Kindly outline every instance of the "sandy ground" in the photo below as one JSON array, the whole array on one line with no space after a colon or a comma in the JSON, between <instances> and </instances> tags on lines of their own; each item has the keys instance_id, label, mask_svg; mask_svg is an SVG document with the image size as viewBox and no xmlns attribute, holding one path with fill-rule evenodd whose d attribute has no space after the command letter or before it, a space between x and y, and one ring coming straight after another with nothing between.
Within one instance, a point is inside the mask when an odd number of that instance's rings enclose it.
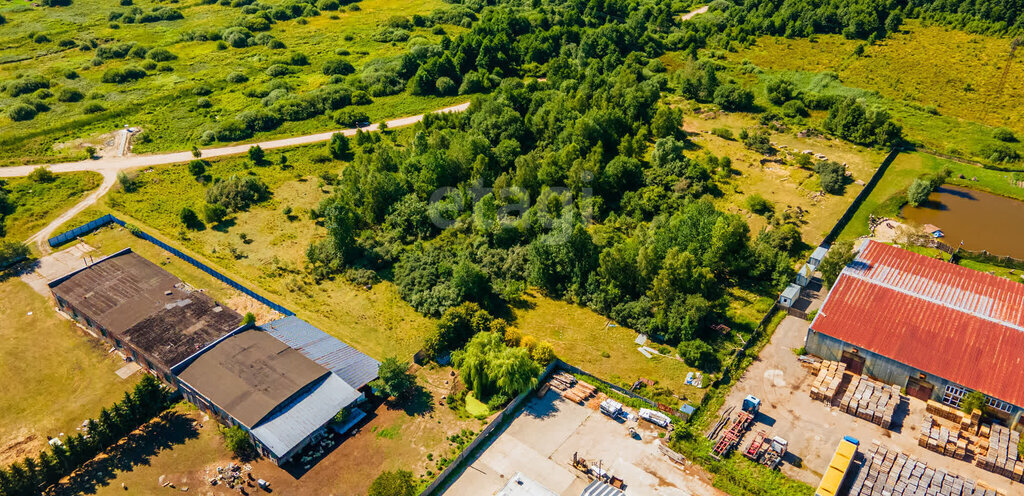
<instances>
[{"instance_id":1,"label":"sandy ground","mask_svg":"<svg viewBox=\"0 0 1024 496\"><path fill-rule=\"evenodd\" d=\"M627 494L651 496L725 496L710 485L708 474L696 465L678 466L658 450L658 433L664 431L647 422L617 422L588 406L581 406L563 399L555 391L550 391L542 398L533 398L506 429L491 440L489 445L444 493L448 496L477 496L497 493L516 473L521 473L556 493L565 496L578 496L590 481L583 474L572 468L571 461L574 453L591 462L599 462L605 471L624 480ZM627 435L628 426L636 426L642 439L636 440Z\"/></svg>"},{"instance_id":2,"label":"sandy ground","mask_svg":"<svg viewBox=\"0 0 1024 496\"><path fill-rule=\"evenodd\" d=\"M808 322L788 315L777 329L770 342L732 390L723 407L738 406L746 395L751 394L762 400L762 407L752 431L763 429L771 436L777 435L789 440L789 451L781 469L787 476L817 486L841 438L845 435L850 435L860 440L863 447L875 439L891 449L897 448L934 468L939 468L976 480L980 480L1009 494L1024 494L1024 486L960 460L938 454L918 446L919 426L925 413L925 403L911 397L895 416L903 419L891 431L862 419L849 415L810 398L811 372L798 361L793 350L804 346ZM749 432L739 446L745 447L751 438Z\"/></svg>"}]
</instances>

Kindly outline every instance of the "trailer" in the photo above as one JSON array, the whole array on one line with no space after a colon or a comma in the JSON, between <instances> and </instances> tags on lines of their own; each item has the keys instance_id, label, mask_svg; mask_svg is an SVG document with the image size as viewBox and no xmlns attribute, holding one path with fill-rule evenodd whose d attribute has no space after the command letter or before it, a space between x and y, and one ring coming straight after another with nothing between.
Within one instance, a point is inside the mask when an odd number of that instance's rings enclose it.
<instances>
[{"instance_id":1,"label":"trailer","mask_svg":"<svg viewBox=\"0 0 1024 496\"><path fill-rule=\"evenodd\" d=\"M754 418L752 414L745 411L738 412L736 419L729 429L720 437L713 450L712 456L718 459L727 455L729 451L736 447L751 424Z\"/></svg>"},{"instance_id":2,"label":"trailer","mask_svg":"<svg viewBox=\"0 0 1024 496\"><path fill-rule=\"evenodd\" d=\"M750 459L756 461L762 456L763 449L765 446L766 432L760 429L744 453L745 456Z\"/></svg>"},{"instance_id":3,"label":"trailer","mask_svg":"<svg viewBox=\"0 0 1024 496\"><path fill-rule=\"evenodd\" d=\"M780 437L776 436L767 447L761 461L762 464L770 469L774 469L777 468L786 452L788 448L788 441Z\"/></svg>"},{"instance_id":4,"label":"trailer","mask_svg":"<svg viewBox=\"0 0 1024 496\"><path fill-rule=\"evenodd\" d=\"M816 496L836 496L840 491L840 489L858 450L859 442L857 439L850 436L844 436L836 450L824 475L815 493Z\"/></svg>"}]
</instances>

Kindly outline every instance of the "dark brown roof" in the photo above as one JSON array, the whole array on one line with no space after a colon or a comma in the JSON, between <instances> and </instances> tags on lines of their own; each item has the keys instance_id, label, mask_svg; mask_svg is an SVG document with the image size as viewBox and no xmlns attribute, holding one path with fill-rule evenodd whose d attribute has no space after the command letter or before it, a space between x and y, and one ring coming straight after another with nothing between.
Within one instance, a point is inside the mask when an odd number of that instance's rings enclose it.
<instances>
[{"instance_id":1,"label":"dark brown roof","mask_svg":"<svg viewBox=\"0 0 1024 496\"><path fill-rule=\"evenodd\" d=\"M206 398L248 427L253 428L276 408L308 386L329 374L328 370L263 330L249 329L224 339L193 360L178 376Z\"/></svg>"},{"instance_id":2,"label":"dark brown roof","mask_svg":"<svg viewBox=\"0 0 1024 496\"><path fill-rule=\"evenodd\" d=\"M49 283L53 293L69 303L99 326L121 336L132 346L157 360L162 367L170 368L238 327L243 317L230 309L219 305L206 294L196 291L176 277L149 261L129 250L125 250Z\"/></svg>"}]
</instances>

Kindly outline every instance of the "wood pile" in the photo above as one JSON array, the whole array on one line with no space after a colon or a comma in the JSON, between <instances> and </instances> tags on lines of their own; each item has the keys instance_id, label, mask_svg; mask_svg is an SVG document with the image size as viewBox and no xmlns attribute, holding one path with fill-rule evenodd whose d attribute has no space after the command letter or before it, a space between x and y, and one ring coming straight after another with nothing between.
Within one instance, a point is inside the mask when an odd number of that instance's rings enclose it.
<instances>
[{"instance_id":1,"label":"wood pile","mask_svg":"<svg viewBox=\"0 0 1024 496\"><path fill-rule=\"evenodd\" d=\"M1024 481L1024 462L1019 460L1018 445L1020 441L1020 433L999 425L992 425L986 453L982 456L977 456L976 465L986 470L1003 476L1015 481Z\"/></svg>"},{"instance_id":2,"label":"wood pile","mask_svg":"<svg viewBox=\"0 0 1024 496\"><path fill-rule=\"evenodd\" d=\"M552 388L560 392L563 392L575 386L577 382L576 378L570 374L563 372L559 372L550 376L549 383Z\"/></svg>"},{"instance_id":3,"label":"wood pile","mask_svg":"<svg viewBox=\"0 0 1024 496\"><path fill-rule=\"evenodd\" d=\"M841 362L822 361L816 377L812 384L811 391L811 398L820 401L831 404L842 381L844 373L846 368L846 364Z\"/></svg>"},{"instance_id":4,"label":"wood pile","mask_svg":"<svg viewBox=\"0 0 1024 496\"><path fill-rule=\"evenodd\" d=\"M915 496L919 495L938 496L1005 496L1005 494L987 487L983 484L942 470L928 467L927 463L919 461L895 449L890 450L873 440L872 446L865 455L865 460L849 490L849 496Z\"/></svg>"},{"instance_id":5,"label":"wood pile","mask_svg":"<svg viewBox=\"0 0 1024 496\"><path fill-rule=\"evenodd\" d=\"M895 385L887 385L870 379L863 376L854 376L840 401L840 410L854 416L864 419L888 429L892 422L894 412L902 399L899 387Z\"/></svg>"},{"instance_id":6,"label":"wood pile","mask_svg":"<svg viewBox=\"0 0 1024 496\"><path fill-rule=\"evenodd\" d=\"M921 432L918 445L940 454L962 460L968 459L973 453L971 439L967 434L962 435L960 430L955 428L951 429L938 424L931 415L925 415L921 428Z\"/></svg>"},{"instance_id":7,"label":"wood pile","mask_svg":"<svg viewBox=\"0 0 1024 496\"><path fill-rule=\"evenodd\" d=\"M591 384L581 381L577 381L574 386L561 392L562 397L578 404L583 404L596 393L596 388Z\"/></svg>"}]
</instances>

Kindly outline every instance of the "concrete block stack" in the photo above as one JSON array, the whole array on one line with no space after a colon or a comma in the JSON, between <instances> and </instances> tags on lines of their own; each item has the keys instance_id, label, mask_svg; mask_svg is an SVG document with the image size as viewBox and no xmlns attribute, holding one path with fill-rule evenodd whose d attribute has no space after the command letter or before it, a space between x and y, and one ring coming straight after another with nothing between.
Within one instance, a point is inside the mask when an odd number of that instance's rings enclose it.
<instances>
[{"instance_id":1,"label":"concrete block stack","mask_svg":"<svg viewBox=\"0 0 1024 496\"><path fill-rule=\"evenodd\" d=\"M815 400L822 401L827 404L831 404L842 381L844 373L846 368L846 364L841 362L822 361L816 377L812 384L811 391L811 398Z\"/></svg>"},{"instance_id":2,"label":"concrete block stack","mask_svg":"<svg viewBox=\"0 0 1024 496\"><path fill-rule=\"evenodd\" d=\"M928 400L926 406L926 410L928 414L959 424L961 432L976 434L980 426L981 410L976 410L970 414L967 414L954 407L937 402L933 400Z\"/></svg>"},{"instance_id":3,"label":"concrete block stack","mask_svg":"<svg viewBox=\"0 0 1024 496\"><path fill-rule=\"evenodd\" d=\"M937 423L931 415L925 415L921 428L921 434L919 438L919 445L935 452L961 460L966 460L974 453L969 435L961 435L961 431L955 428L950 429Z\"/></svg>"},{"instance_id":4,"label":"concrete block stack","mask_svg":"<svg viewBox=\"0 0 1024 496\"><path fill-rule=\"evenodd\" d=\"M841 410L857 417L864 419L888 429L892 422L894 411L901 401L901 395L899 387L894 385L887 385L870 379L866 376L854 376L839 403Z\"/></svg>"},{"instance_id":5,"label":"concrete block stack","mask_svg":"<svg viewBox=\"0 0 1024 496\"><path fill-rule=\"evenodd\" d=\"M894 449L889 449L874 441L866 454L864 464L860 468L850 488L849 496L915 496L919 495L936 496L1005 496L1005 494L989 488L983 484L942 470L930 468L927 464Z\"/></svg>"},{"instance_id":6,"label":"concrete block stack","mask_svg":"<svg viewBox=\"0 0 1024 496\"><path fill-rule=\"evenodd\" d=\"M984 469L1011 479L1015 481L1024 481L1024 462L1019 460L1018 444L1020 443L1020 433L999 425L992 425L986 453L982 456L977 456L976 465Z\"/></svg>"}]
</instances>

